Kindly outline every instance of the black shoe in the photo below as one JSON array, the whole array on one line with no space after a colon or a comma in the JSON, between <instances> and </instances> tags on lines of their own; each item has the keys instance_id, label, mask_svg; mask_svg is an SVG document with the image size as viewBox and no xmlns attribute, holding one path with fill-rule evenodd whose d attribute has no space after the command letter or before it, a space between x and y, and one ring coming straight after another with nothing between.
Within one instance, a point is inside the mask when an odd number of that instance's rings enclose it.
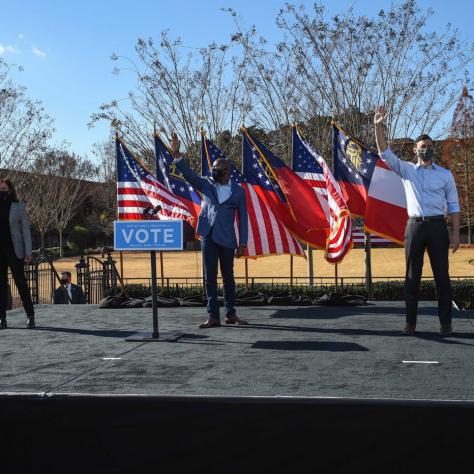
<instances>
[{"instance_id":1,"label":"black shoe","mask_svg":"<svg viewBox=\"0 0 474 474\"><path fill-rule=\"evenodd\" d=\"M7 322L5 316L4 318L0 318L0 330L3 329L7 329Z\"/></svg>"},{"instance_id":2,"label":"black shoe","mask_svg":"<svg viewBox=\"0 0 474 474\"><path fill-rule=\"evenodd\" d=\"M27 321L27 328L30 329L34 329L36 327L35 324L35 318L33 314L32 316L28 316Z\"/></svg>"},{"instance_id":3,"label":"black shoe","mask_svg":"<svg viewBox=\"0 0 474 474\"><path fill-rule=\"evenodd\" d=\"M440 336L443 337L448 337L453 335L452 325L450 324L442 324L440 330Z\"/></svg>"},{"instance_id":4,"label":"black shoe","mask_svg":"<svg viewBox=\"0 0 474 474\"><path fill-rule=\"evenodd\" d=\"M414 336L415 334L416 329L416 325L412 324L406 324L405 328L403 329L402 334L406 336Z\"/></svg>"}]
</instances>

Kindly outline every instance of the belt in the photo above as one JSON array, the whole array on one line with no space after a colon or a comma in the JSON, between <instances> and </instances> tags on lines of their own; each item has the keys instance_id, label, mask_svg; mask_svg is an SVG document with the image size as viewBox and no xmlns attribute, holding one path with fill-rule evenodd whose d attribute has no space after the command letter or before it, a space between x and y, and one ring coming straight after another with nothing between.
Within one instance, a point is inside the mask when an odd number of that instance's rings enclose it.
<instances>
[{"instance_id":1,"label":"belt","mask_svg":"<svg viewBox=\"0 0 474 474\"><path fill-rule=\"evenodd\" d=\"M417 222L436 221L444 221L445 219L446 218L442 215L437 215L439 216L427 216L413 217L409 217L409 220L413 222Z\"/></svg>"}]
</instances>

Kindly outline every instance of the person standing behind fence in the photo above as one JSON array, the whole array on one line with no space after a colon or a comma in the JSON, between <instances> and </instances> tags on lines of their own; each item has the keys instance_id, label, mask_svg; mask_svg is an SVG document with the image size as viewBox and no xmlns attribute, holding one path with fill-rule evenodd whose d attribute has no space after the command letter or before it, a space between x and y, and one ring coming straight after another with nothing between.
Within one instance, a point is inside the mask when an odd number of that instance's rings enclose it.
<instances>
[{"instance_id":1,"label":"person standing behind fence","mask_svg":"<svg viewBox=\"0 0 474 474\"><path fill-rule=\"evenodd\" d=\"M406 191L408 219L405 235L406 273L405 283L406 325L403 331L405 335L414 336L416 328L419 288L422 271L425 249L427 249L435 280L438 297L438 314L441 325L440 336L452 336L452 289L448 270L449 266L448 258L450 241L445 215L446 210L452 221L453 229L451 240L451 245L454 253L459 247L459 237L460 207L455 183L452 173L433 162L433 141L428 135L424 134L415 139L414 148L417 163L406 162L399 159L388 146L385 136L384 125L386 118L386 111L380 106L374 116L375 134L379 155L402 180Z\"/></svg>"},{"instance_id":2,"label":"person standing behind fence","mask_svg":"<svg viewBox=\"0 0 474 474\"><path fill-rule=\"evenodd\" d=\"M21 298L27 317L27 328L31 329L35 328L35 319L34 308L24 272L24 263L32 264L32 246L30 224L24 203L19 202L13 183L9 180L3 178L0 182L0 329L7 329L6 313L8 296L8 269L9 267Z\"/></svg>"},{"instance_id":3,"label":"person standing behind fence","mask_svg":"<svg viewBox=\"0 0 474 474\"><path fill-rule=\"evenodd\" d=\"M55 289L53 296L53 304L84 304L85 302L83 290L80 286L76 285L71 282L71 274L69 271L61 272L61 278L60 280L61 286Z\"/></svg>"}]
</instances>

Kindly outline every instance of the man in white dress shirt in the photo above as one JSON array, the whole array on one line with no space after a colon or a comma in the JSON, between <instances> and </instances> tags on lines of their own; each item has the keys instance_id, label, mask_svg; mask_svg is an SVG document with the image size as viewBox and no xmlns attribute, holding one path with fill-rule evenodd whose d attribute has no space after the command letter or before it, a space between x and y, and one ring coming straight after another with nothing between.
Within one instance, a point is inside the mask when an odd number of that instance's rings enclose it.
<instances>
[{"instance_id":1,"label":"man in white dress shirt","mask_svg":"<svg viewBox=\"0 0 474 474\"><path fill-rule=\"evenodd\" d=\"M403 334L414 335L416 328L419 289L425 249L428 253L435 280L438 297L438 313L441 325L440 336L452 336L452 290L448 270L449 266L448 257L450 241L445 214L446 210L452 222L453 231L451 238L451 245L454 253L459 247L459 237L460 207L455 183L452 173L433 162L433 140L427 135L421 135L415 140L414 151L417 160L417 164L400 160L387 145L384 128L386 113L383 107L379 107L374 117L375 132L378 151L381 157L402 180L406 191L408 219L405 236L406 273L405 282L406 324Z\"/></svg>"}]
</instances>

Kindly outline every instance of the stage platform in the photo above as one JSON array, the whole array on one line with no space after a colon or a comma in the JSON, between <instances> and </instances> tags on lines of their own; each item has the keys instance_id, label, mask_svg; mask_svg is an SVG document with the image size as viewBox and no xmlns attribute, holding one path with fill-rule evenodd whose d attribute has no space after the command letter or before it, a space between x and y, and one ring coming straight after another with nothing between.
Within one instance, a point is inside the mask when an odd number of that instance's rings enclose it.
<instances>
[{"instance_id":1,"label":"stage platform","mask_svg":"<svg viewBox=\"0 0 474 474\"><path fill-rule=\"evenodd\" d=\"M454 337L440 338L435 303L420 303L417 337L403 337L404 310L401 302L379 302L357 307L240 307L237 314L252 323L248 326L227 326L203 331L196 326L205 318L205 308L159 308L159 330L185 333L177 342L126 342L127 336L152 329L151 308L129 309L100 309L96 306L37 305L37 330L26 330L23 310L8 311L8 329L0 331L0 465L2 473L71 472L147 472L342 472L421 472L441 468L456 472L464 462L471 462L474 427L474 312L454 312Z\"/></svg>"},{"instance_id":2,"label":"stage platform","mask_svg":"<svg viewBox=\"0 0 474 474\"><path fill-rule=\"evenodd\" d=\"M100 309L96 306L43 305L37 307L37 330L25 330L25 318L22 309L8 312L8 329L0 332L0 392L109 394L192 395L206 396L337 397L451 400L474 400L474 312L455 312L453 338L439 338L439 324L434 303L421 303L417 337L403 337L404 312L402 303L379 302L357 307L239 307L239 315L250 322L250 326L232 326L203 330L196 327L205 317L205 308L181 308L159 309L159 329L181 331L185 335L175 343L126 342L125 338L139 331L152 331L151 309Z\"/></svg>"}]
</instances>

